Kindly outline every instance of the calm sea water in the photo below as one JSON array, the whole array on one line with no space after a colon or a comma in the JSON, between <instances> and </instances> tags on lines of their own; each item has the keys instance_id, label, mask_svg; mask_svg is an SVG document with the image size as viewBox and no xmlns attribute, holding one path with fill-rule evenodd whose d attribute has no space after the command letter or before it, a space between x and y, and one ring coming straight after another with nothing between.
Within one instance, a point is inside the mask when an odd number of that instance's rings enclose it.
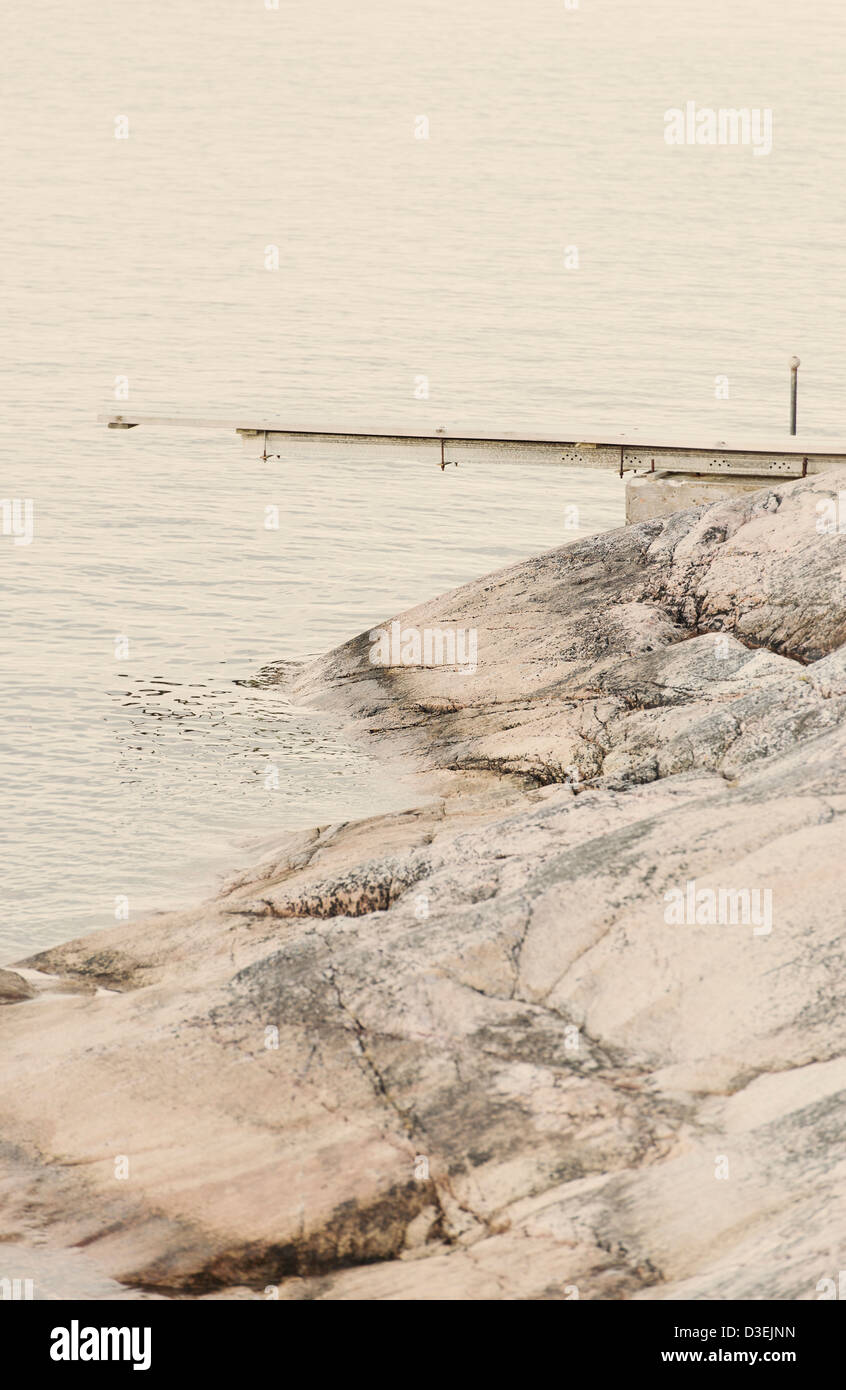
<instances>
[{"instance_id":1,"label":"calm sea water","mask_svg":"<svg viewBox=\"0 0 846 1390\"><path fill-rule=\"evenodd\" d=\"M1 535L4 837L0 962L114 920L116 900L128 897L130 916L196 899L263 834L405 804L410 792L258 673L275 663L299 661L430 595L567 539L565 508L578 506L581 535L622 522L622 485L612 476L543 469L363 464L331 449L317 462L246 461L232 434L106 430L93 423L98 408L114 408L116 378L128 378L127 412L351 421L476 422L481 427L649 430L781 430L786 416L787 358L802 356L800 423L818 436L843 434L844 240L842 85L846 14L838 0L780 8L750 0L610 0L432 3L401 7L392 0L267 8L262 0L150 0L139 8L117 0L5 0L4 123L2 496L34 499L35 541L24 547ZM701 106L773 108L774 151L666 147L663 112L691 100ZM264 529L266 506L279 506L279 530ZM728 377L729 399L715 399L716 376ZM115 139L117 116L128 118L129 139ZM269 765L279 768L279 789L264 786Z\"/></svg>"}]
</instances>

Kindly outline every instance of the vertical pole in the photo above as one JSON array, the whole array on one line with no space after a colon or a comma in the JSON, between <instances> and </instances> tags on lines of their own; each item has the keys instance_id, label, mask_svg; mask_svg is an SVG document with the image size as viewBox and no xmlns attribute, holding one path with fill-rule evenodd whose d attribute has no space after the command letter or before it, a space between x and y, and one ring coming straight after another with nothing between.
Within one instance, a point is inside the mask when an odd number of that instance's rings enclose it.
<instances>
[{"instance_id":1,"label":"vertical pole","mask_svg":"<svg viewBox=\"0 0 846 1390\"><path fill-rule=\"evenodd\" d=\"M790 360L791 381L790 396L790 435L795 436L797 432L797 403L798 369L800 365L800 360L797 356L793 356Z\"/></svg>"}]
</instances>

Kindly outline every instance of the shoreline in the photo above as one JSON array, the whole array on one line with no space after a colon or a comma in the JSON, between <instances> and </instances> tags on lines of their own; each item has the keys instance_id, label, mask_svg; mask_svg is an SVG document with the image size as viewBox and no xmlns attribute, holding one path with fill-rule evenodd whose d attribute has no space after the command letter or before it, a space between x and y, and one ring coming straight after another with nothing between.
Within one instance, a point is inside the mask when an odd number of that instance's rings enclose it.
<instances>
[{"instance_id":1,"label":"shoreline","mask_svg":"<svg viewBox=\"0 0 846 1390\"><path fill-rule=\"evenodd\" d=\"M846 799L839 789L846 750L846 598L842 537L816 531L817 502L836 496L844 475L835 471L587 538L494 573L398 615L417 629L461 627L478 632L478 671L371 665L367 632L309 664L291 686L298 700L343 720L347 735L413 775L428 802L412 809L281 835L275 850L200 906L97 932L19 963L54 976L51 987L0 1011L9 1082L1 1110L9 1168L2 1205L7 1241L38 1231L61 1249L82 1246L105 1278L164 1297L252 1297L270 1283L282 1298L571 1298L762 1298L810 1298L846 1228L846 1202L830 1127L846 1082L836 988L842 951L834 908ZM757 939L749 923L667 922L665 896L689 885L772 892L772 932ZM728 1159L732 1181L715 1176L715 1155Z\"/></svg>"},{"instance_id":2,"label":"shoreline","mask_svg":"<svg viewBox=\"0 0 846 1390\"><path fill-rule=\"evenodd\" d=\"M384 759L377 760L361 740L354 744L343 733L341 719L287 702L279 711L285 722L277 739L280 745L279 764L274 764L272 744L262 758L244 759L243 784L235 789L243 794L227 822L211 824L207 816L190 831L181 828L178 867L167 863L149 871L141 884L127 887L126 919L104 908L101 921L92 922L92 912L77 906L74 914L60 911L35 917L19 914L15 902L9 914L16 924L15 933L0 941L0 969L9 969L18 961L108 928L117 920L136 926L165 913L185 911L218 895L228 881L256 862L280 835L309 830L316 820L352 818L366 811L368 803L376 803L385 814L413 803L412 793L406 789L407 769L387 767ZM289 735L287 721L296 720L303 747L303 768L308 769L312 742L320 741L323 747L314 778L315 786L308 811L304 807L304 788L285 783L292 752L281 740ZM278 783L266 806L243 811L249 800L248 778L250 761L257 786L275 765ZM310 661L285 661L285 676L274 683L284 690L289 680L291 667L306 667ZM46 921L63 923L52 936L45 928ZM272 816L276 829L267 829Z\"/></svg>"}]
</instances>

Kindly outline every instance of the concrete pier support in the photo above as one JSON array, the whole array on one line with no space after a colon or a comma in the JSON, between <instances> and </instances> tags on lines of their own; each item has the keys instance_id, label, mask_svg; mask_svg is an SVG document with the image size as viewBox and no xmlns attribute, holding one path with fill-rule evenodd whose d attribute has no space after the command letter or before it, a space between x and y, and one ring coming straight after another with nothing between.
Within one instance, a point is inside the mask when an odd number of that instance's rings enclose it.
<instances>
[{"instance_id":1,"label":"concrete pier support","mask_svg":"<svg viewBox=\"0 0 846 1390\"><path fill-rule=\"evenodd\" d=\"M720 476L659 471L630 475L626 481L625 504L626 523L631 524L650 519L667 517L676 511L691 507L731 499L743 493L759 490L774 482L771 476Z\"/></svg>"}]
</instances>

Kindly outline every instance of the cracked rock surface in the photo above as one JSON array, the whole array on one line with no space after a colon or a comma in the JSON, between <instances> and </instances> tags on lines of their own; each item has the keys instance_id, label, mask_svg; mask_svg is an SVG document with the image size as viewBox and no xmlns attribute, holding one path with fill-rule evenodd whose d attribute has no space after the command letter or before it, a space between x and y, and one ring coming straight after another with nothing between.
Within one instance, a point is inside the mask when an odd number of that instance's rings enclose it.
<instances>
[{"instance_id":1,"label":"cracked rock surface","mask_svg":"<svg viewBox=\"0 0 846 1390\"><path fill-rule=\"evenodd\" d=\"M477 630L478 670L372 666L367 633L303 669L298 698L344 713L355 736L420 772L420 806L412 811L280 837L274 853L198 908L100 932L23 962L6 982L0 1021L6 1083L0 1109L2 1239L81 1247L105 1277L160 1295L252 1297L272 1284L285 1299L817 1298L816 1283L846 1267L844 864L846 857L846 537L817 531L817 505L844 486L839 473L811 477L574 543L459 589L401 615L407 627ZM688 884L707 901L702 914L668 921L668 902L688 902ZM727 908L720 921L708 918L708 891ZM116 1157L128 1158L129 1178L115 1178Z\"/></svg>"}]
</instances>

